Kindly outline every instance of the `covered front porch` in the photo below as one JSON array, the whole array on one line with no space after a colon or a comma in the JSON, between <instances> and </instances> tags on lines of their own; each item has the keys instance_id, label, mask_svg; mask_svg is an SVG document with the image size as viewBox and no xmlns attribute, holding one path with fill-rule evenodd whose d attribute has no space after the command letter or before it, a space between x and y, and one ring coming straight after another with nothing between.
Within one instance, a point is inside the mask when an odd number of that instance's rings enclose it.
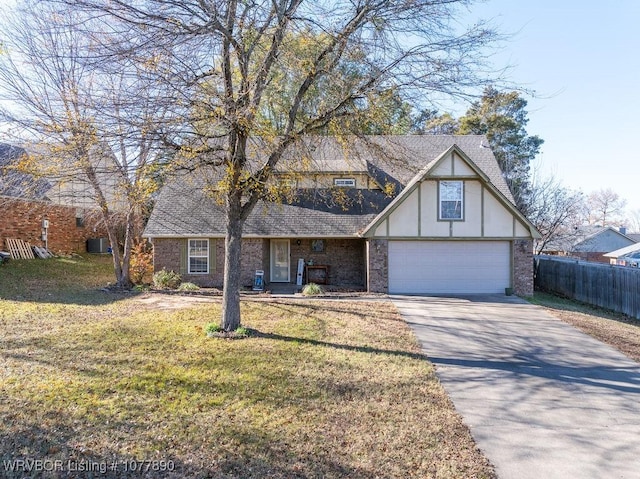
<instances>
[{"instance_id":1,"label":"covered front porch","mask_svg":"<svg viewBox=\"0 0 640 479\"><path fill-rule=\"evenodd\" d=\"M298 290L297 283L306 284L312 282L323 285L324 289L330 291L362 291L366 288L365 245L365 240L357 238L270 238L268 242L270 247L262 249L270 254L268 260L263 263L269 264L264 277L267 289L273 292L294 292ZM304 267L300 268L300 260L304 261ZM300 273L302 281L297 281Z\"/></svg>"}]
</instances>

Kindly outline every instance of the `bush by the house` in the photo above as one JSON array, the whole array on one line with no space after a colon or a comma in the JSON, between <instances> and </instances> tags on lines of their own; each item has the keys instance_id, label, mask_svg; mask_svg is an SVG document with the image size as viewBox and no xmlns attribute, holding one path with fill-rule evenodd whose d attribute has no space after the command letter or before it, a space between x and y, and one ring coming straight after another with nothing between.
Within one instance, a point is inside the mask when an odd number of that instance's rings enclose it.
<instances>
[{"instance_id":1,"label":"bush by the house","mask_svg":"<svg viewBox=\"0 0 640 479\"><path fill-rule=\"evenodd\" d=\"M168 271L164 268L153 275L153 284L155 288L162 289L176 289L180 286L181 282L181 275L173 271Z\"/></svg>"},{"instance_id":2,"label":"bush by the house","mask_svg":"<svg viewBox=\"0 0 640 479\"><path fill-rule=\"evenodd\" d=\"M318 285L314 283L309 283L303 288L302 293L303 295L308 296L319 295L324 293L324 291L321 286Z\"/></svg>"},{"instance_id":3,"label":"bush by the house","mask_svg":"<svg viewBox=\"0 0 640 479\"><path fill-rule=\"evenodd\" d=\"M130 277L132 282L137 285L142 284L147 276L147 279L153 269L153 255L147 242L139 242L132 248L130 268Z\"/></svg>"}]
</instances>

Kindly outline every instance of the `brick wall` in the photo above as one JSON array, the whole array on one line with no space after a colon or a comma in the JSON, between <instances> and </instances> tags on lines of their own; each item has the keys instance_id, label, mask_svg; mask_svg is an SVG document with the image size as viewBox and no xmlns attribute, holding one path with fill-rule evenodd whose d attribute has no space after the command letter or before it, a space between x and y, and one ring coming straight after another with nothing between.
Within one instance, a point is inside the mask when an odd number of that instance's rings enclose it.
<instances>
[{"instance_id":1,"label":"brick wall","mask_svg":"<svg viewBox=\"0 0 640 479\"><path fill-rule=\"evenodd\" d=\"M293 238L290 242L291 265L290 282L295 283L298 259L313 260L315 264L329 265L329 281L331 285L364 287L365 267L365 259L364 254L365 244L363 240L338 239L325 239L325 252L311 252L311 239L303 239L297 240ZM154 248L154 271L165 269L180 272L185 281L189 281L204 287L222 287L224 266L224 239L210 239L210 246L216 244L216 268L207 275L190 275L181 270L180 259L181 244L186 244L186 239L168 238L155 238L153 242ZM265 271L265 281L269 283L270 240L259 238L243 239L241 269L241 282L244 287L252 287L255 271L261 269Z\"/></svg>"},{"instance_id":2,"label":"brick wall","mask_svg":"<svg viewBox=\"0 0 640 479\"><path fill-rule=\"evenodd\" d=\"M312 239L291 239L290 243L291 263L290 281L295 284L298 259L302 258L307 262L312 259L315 265L329 265L329 284L337 286L365 287L365 241L360 239L324 239L324 252L318 252L312 251Z\"/></svg>"},{"instance_id":3,"label":"brick wall","mask_svg":"<svg viewBox=\"0 0 640 479\"><path fill-rule=\"evenodd\" d=\"M181 256L181 248L186 248L187 239L179 238L155 238L153 241L153 252L154 272L164 269L177 272L181 274L183 281L188 282L192 282L203 287L222 287L224 266L224 239L209 239L209 248L215 248L215 264L209 264L209 274L188 274L187 264L181 265L180 254Z\"/></svg>"},{"instance_id":4,"label":"brick wall","mask_svg":"<svg viewBox=\"0 0 640 479\"><path fill-rule=\"evenodd\" d=\"M368 241L367 252L369 269L367 289L369 292L388 293L388 241L384 239L372 239Z\"/></svg>"},{"instance_id":5,"label":"brick wall","mask_svg":"<svg viewBox=\"0 0 640 479\"><path fill-rule=\"evenodd\" d=\"M514 286L513 284L514 293L520 296L530 296L534 294L533 263L533 240L513 240L513 250Z\"/></svg>"},{"instance_id":6,"label":"brick wall","mask_svg":"<svg viewBox=\"0 0 640 479\"><path fill-rule=\"evenodd\" d=\"M264 267L265 261L263 254L269 250L263 245L266 241L268 246L268 240L260 238L253 238L251 239L244 239L242 244L241 273L241 284L245 287L252 287L256 270L265 270L265 281L268 282L269 278ZM222 253L224 255L224 244ZM265 260L268 262L268 255Z\"/></svg>"},{"instance_id":7,"label":"brick wall","mask_svg":"<svg viewBox=\"0 0 640 479\"><path fill-rule=\"evenodd\" d=\"M4 238L12 238L27 241L33 245L45 247L45 243L42 239L42 226L44 218L49 221L48 236L48 246L51 251L59 253L86 252L86 240L90 238L107 237L104 229L97 226L98 220L93 221L89 218L85 220L85 225L81 227L76 226L76 208L48 203L43 201L29 201L16 199L2 198L0 202L0 249L7 250Z\"/></svg>"},{"instance_id":8,"label":"brick wall","mask_svg":"<svg viewBox=\"0 0 640 479\"><path fill-rule=\"evenodd\" d=\"M175 239L155 238L152 243L153 245L153 254L154 272L160 271L164 268L165 270L179 272L180 270L180 242L185 241L180 239Z\"/></svg>"},{"instance_id":9,"label":"brick wall","mask_svg":"<svg viewBox=\"0 0 640 479\"><path fill-rule=\"evenodd\" d=\"M603 256L608 252L573 252L569 256L578 258L584 261L595 262L607 264L610 264L610 258Z\"/></svg>"}]
</instances>

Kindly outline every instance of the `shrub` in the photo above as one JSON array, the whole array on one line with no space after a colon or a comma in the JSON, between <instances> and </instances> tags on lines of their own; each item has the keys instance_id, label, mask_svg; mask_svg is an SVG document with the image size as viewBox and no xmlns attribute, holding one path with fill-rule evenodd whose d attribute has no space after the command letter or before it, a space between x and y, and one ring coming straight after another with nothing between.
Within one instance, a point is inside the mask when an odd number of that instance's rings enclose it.
<instances>
[{"instance_id":1,"label":"shrub","mask_svg":"<svg viewBox=\"0 0 640 479\"><path fill-rule=\"evenodd\" d=\"M179 285L178 290L179 291L196 291L200 289L201 288L197 285L191 282L184 282Z\"/></svg>"},{"instance_id":2,"label":"shrub","mask_svg":"<svg viewBox=\"0 0 640 479\"><path fill-rule=\"evenodd\" d=\"M161 289L176 289L180 286L181 282L181 275L173 271L168 271L164 268L153 275L153 283L154 287Z\"/></svg>"},{"instance_id":3,"label":"shrub","mask_svg":"<svg viewBox=\"0 0 640 479\"><path fill-rule=\"evenodd\" d=\"M222 328L219 323L210 322L206 325L204 329L205 332L208 337L217 337L231 339L236 338L236 339L249 337L251 333L251 330L242 326L238 327L235 331L225 332Z\"/></svg>"},{"instance_id":4,"label":"shrub","mask_svg":"<svg viewBox=\"0 0 640 479\"><path fill-rule=\"evenodd\" d=\"M214 335L223 331L220 325L221 324L211 322L206 325L204 329L206 334L209 336Z\"/></svg>"},{"instance_id":5,"label":"shrub","mask_svg":"<svg viewBox=\"0 0 640 479\"><path fill-rule=\"evenodd\" d=\"M143 284L145 277L149 277L153 269L153 257L148 242L138 242L132 249L130 267L130 279L135 284Z\"/></svg>"},{"instance_id":6,"label":"shrub","mask_svg":"<svg viewBox=\"0 0 640 479\"><path fill-rule=\"evenodd\" d=\"M318 285L314 283L309 283L303 288L302 293L303 295L308 296L319 295L324 293L323 289Z\"/></svg>"},{"instance_id":7,"label":"shrub","mask_svg":"<svg viewBox=\"0 0 640 479\"><path fill-rule=\"evenodd\" d=\"M250 331L249 329L242 326L239 326L235 331L236 336L239 337L247 337L250 335Z\"/></svg>"}]
</instances>

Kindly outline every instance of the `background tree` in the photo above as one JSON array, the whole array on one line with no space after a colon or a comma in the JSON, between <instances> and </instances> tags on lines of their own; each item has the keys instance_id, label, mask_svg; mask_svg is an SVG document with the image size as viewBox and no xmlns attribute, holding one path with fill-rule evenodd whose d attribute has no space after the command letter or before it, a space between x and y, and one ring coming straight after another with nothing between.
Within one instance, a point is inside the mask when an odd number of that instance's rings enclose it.
<instances>
[{"instance_id":1,"label":"background tree","mask_svg":"<svg viewBox=\"0 0 640 479\"><path fill-rule=\"evenodd\" d=\"M156 125L160 140L177 152L175 164L193 168L200 164L216 170L223 179L207 188L215 189L226 210L225 258L222 327L229 332L240 325L239 295L242 229L246 219L259 200L269 195L269 179L282 156L305 135L328 132L344 135L363 122L354 120L378 100L374 92L398 91L404 98L441 94L467 96L471 89L487 82L476 74L478 63L484 60L484 47L497 36L482 23L463 31L457 21L459 9L470 3L463 0L417 0L410 2L370 0L328 2L296 0L259 0L245 3L235 0L138 0L48 0L114 23L108 46L115 58L144 59L155 67L146 69L143 77L155 83L163 94L153 96L170 108L169 120ZM271 121L265 113L269 100L280 100L279 117ZM126 45L116 43L119 38L128 40ZM251 151L261 152L258 159Z\"/></svg>"},{"instance_id":2,"label":"background tree","mask_svg":"<svg viewBox=\"0 0 640 479\"><path fill-rule=\"evenodd\" d=\"M558 180L552 177L544 178L538 178L534 176L530 190L528 209L528 217L542 236L535 242L534 249L536 254L540 254L549 243L569 239L576 235L577 229L583 222L584 202L583 194L563 187Z\"/></svg>"},{"instance_id":3,"label":"background tree","mask_svg":"<svg viewBox=\"0 0 640 479\"><path fill-rule=\"evenodd\" d=\"M589 224L604 226L614 226L616 227L623 226L624 220L623 215L626 204L626 200L620 197L616 192L609 188L595 191L589 194L587 198L588 213L587 220Z\"/></svg>"},{"instance_id":4,"label":"background tree","mask_svg":"<svg viewBox=\"0 0 640 479\"><path fill-rule=\"evenodd\" d=\"M402 96L399 88L392 86L382 86L373 88L358 99L351 118L332 124L342 132L346 126L349 132L362 135L373 134L405 134L409 132L411 124L411 106ZM305 69L290 68L274 72L268 86L265 88L264 97L257 116L257 124L260 129L272 135L278 135L286 126L291 103L297 94L300 84L304 79ZM311 87L301 102L298 111L299 121L308 121L318 113L318 108L328 103L340 93L338 89L345 83L357 81L365 81L369 73L363 69L360 62L365 56L360 52L354 52L353 58L346 59L336 66L335 76L341 81L320 81ZM282 63L293 65L317 52L319 46L326 45L331 37L308 29L302 32L293 32L287 34L279 55ZM337 133L328 127L316 129L315 134L333 135Z\"/></svg>"},{"instance_id":5,"label":"background tree","mask_svg":"<svg viewBox=\"0 0 640 479\"><path fill-rule=\"evenodd\" d=\"M640 209L636 209L628 212L627 218L625 224L628 228L629 232L636 233L640 232Z\"/></svg>"},{"instance_id":6,"label":"background tree","mask_svg":"<svg viewBox=\"0 0 640 479\"><path fill-rule=\"evenodd\" d=\"M420 110L412 119L412 123L411 132L415 134L453 135L457 134L460 127L459 120L455 118L449 113L439 113L437 110L431 109Z\"/></svg>"},{"instance_id":7,"label":"background tree","mask_svg":"<svg viewBox=\"0 0 640 479\"><path fill-rule=\"evenodd\" d=\"M528 115L526 110L527 102L517 91L503 92L498 90L494 87L487 87L481 99L473 104L464 116L460 118L457 134L482 134L486 135L518 207L527 215L530 201L527 197L531 194L530 183L530 163L538 153L543 142L538 136L529 136L525 128L528 121Z\"/></svg>"},{"instance_id":8,"label":"background tree","mask_svg":"<svg viewBox=\"0 0 640 479\"><path fill-rule=\"evenodd\" d=\"M83 17L70 9L62 9L46 2L23 1L12 14L5 13L3 25L4 51L0 58L0 117L10 128L5 135L9 140L24 144L30 152L20 164L20 168L35 175L49 178L60 186L56 191L61 200L84 206L88 198L99 211L113 250L114 271L118 288L131 287L129 270L131 251L136 233L140 234L140 213L155 186L146 173L155 152L151 146L155 140L151 116L162 109L150 99L148 86L142 81L145 64L132 62L130 58L101 55L100 43L107 41L114 25ZM91 36L80 25L91 26Z\"/></svg>"}]
</instances>

